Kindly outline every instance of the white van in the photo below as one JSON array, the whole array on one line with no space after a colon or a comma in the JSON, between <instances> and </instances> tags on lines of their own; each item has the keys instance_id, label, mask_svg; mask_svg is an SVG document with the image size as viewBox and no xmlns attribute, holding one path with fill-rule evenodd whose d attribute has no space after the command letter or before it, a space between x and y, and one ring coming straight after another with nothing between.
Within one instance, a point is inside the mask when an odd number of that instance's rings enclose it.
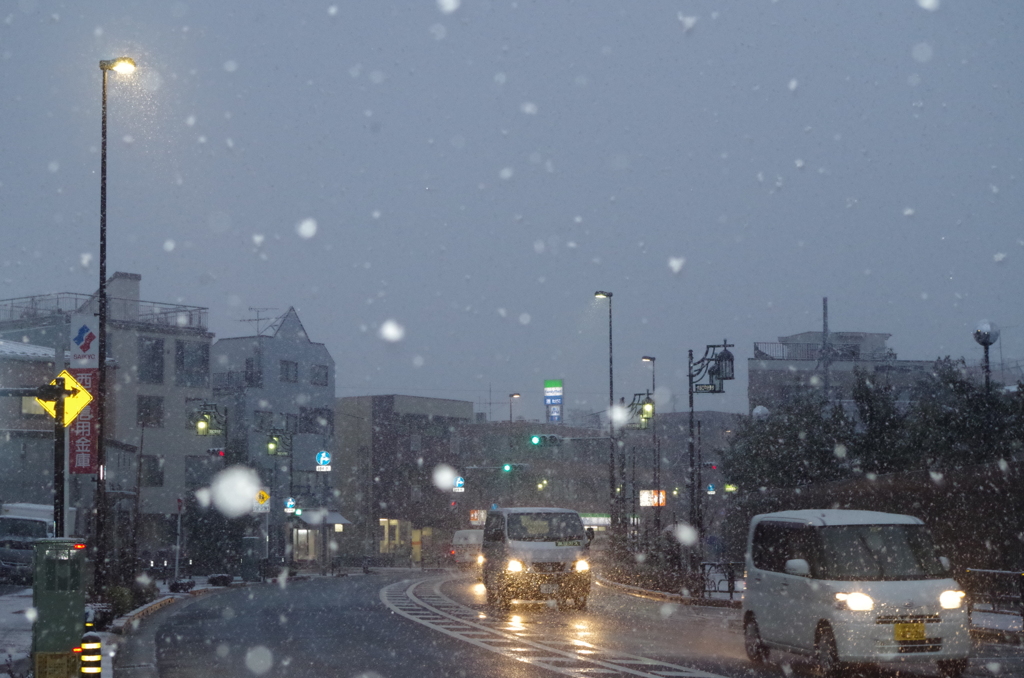
<instances>
[{"instance_id":1,"label":"white van","mask_svg":"<svg viewBox=\"0 0 1024 678\"><path fill-rule=\"evenodd\" d=\"M936 662L943 676L959 676L966 668L970 650L969 619L960 586L949 576L947 559L937 557L929 534L920 519L905 515L849 510L799 510L757 515L750 522L746 555L746 589L742 605L746 654L755 663L765 662L771 648L815 657L826 677L838 674L847 665L884 662Z\"/></svg>"},{"instance_id":2,"label":"white van","mask_svg":"<svg viewBox=\"0 0 1024 678\"><path fill-rule=\"evenodd\" d=\"M458 530L453 534L451 550L450 550L456 564L459 569L479 568L483 561L481 550L483 533L483 529L470 529L466 530Z\"/></svg>"},{"instance_id":3,"label":"white van","mask_svg":"<svg viewBox=\"0 0 1024 678\"><path fill-rule=\"evenodd\" d=\"M560 608L582 610L586 608L591 583L590 568L587 550L593 538L593 528L585 529L578 513L574 510L555 508L504 508L488 511L483 536L483 576L489 604L507 609L514 600L556 600Z\"/></svg>"}]
</instances>

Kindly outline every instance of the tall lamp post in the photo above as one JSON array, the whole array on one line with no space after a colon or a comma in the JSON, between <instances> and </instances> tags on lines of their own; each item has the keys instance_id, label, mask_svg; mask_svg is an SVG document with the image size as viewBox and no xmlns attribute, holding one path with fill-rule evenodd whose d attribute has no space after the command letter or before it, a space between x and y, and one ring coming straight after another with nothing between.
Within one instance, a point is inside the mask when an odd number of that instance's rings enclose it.
<instances>
[{"instance_id":1,"label":"tall lamp post","mask_svg":"<svg viewBox=\"0 0 1024 678\"><path fill-rule=\"evenodd\" d=\"M608 303L609 335L609 435L610 446L609 467L610 530L612 539L613 555L617 554L616 546L621 546L618 542L621 525L620 514L618 510L616 474L615 469L615 453L616 445L612 412L614 405L613 359L612 326L612 292L604 291L598 291L593 295L597 298L607 299Z\"/></svg>"},{"instance_id":2,"label":"tall lamp post","mask_svg":"<svg viewBox=\"0 0 1024 678\"><path fill-rule=\"evenodd\" d=\"M661 494L660 477L661 456L656 426L656 417L651 417L652 423L652 434L654 450L653 480L655 495L655 507L654 520L655 540L660 536L661 526L661 511L663 503L663 495ZM642 356L641 361L651 363L652 369L652 398L655 398L656 390L656 358L652 356Z\"/></svg>"},{"instance_id":3,"label":"tall lamp post","mask_svg":"<svg viewBox=\"0 0 1024 678\"><path fill-rule=\"evenodd\" d=\"M521 397L520 393L510 393L509 396L509 419L510 427L513 422L513 417L512 406L513 400Z\"/></svg>"},{"instance_id":4,"label":"tall lamp post","mask_svg":"<svg viewBox=\"0 0 1024 678\"><path fill-rule=\"evenodd\" d=\"M734 346L724 340L722 345L707 345L704 356L695 362L692 349L688 351L689 436L688 446L690 471L689 496L690 503L689 510L690 525L697 531L697 541L696 548L691 550L690 573L696 575L699 571L704 538L703 517L698 496L698 487L701 483L701 462L695 456L694 417L694 393L724 393L723 381L734 379L734 357L727 349ZM708 383L694 383L706 375L710 378Z\"/></svg>"},{"instance_id":5,"label":"tall lamp post","mask_svg":"<svg viewBox=\"0 0 1024 678\"><path fill-rule=\"evenodd\" d=\"M106 277L106 203L107 149L107 75L110 70L125 75L133 73L136 68L135 62L126 56L110 60L100 60L99 65L102 75L100 222L98 312L98 365L99 369L97 390L98 404L97 466L98 470L95 499L96 513L95 531L96 543L95 573L96 587L101 593L105 591L107 580L106 515L105 456L106 374L106 357L107 347L106 332L107 310Z\"/></svg>"}]
</instances>

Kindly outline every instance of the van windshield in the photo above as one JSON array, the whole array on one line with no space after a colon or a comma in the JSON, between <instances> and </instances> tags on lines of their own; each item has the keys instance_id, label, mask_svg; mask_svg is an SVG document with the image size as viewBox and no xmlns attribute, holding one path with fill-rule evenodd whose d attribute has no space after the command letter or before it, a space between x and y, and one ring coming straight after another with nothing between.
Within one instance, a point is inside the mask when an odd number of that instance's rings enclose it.
<instances>
[{"instance_id":1,"label":"van windshield","mask_svg":"<svg viewBox=\"0 0 1024 678\"><path fill-rule=\"evenodd\" d=\"M4 517L0 517L0 537L27 538L34 539L47 537L46 522L22 518Z\"/></svg>"},{"instance_id":2,"label":"van windshield","mask_svg":"<svg viewBox=\"0 0 1024 678\"><path fill-rule=\"evenodd\" d=\"M821 551L821 577L830 580L855 580L862 581L930 579L948 576L935 554L932 540L923 525L861 525L829 526L819 528Z\"/></svg>"},{"instance_id":3,"label":"van windshield","mask_svg":"<svg viewBox=\"0 0 1024 678\"><path fill-rule=\"evenodd\" d=\"M584 529L581 519L577 513L514 513L508 515L507 524L507 531L509 540L542 542L555 541L581 541L585 540Z\"/></svg>"}]
</instances>

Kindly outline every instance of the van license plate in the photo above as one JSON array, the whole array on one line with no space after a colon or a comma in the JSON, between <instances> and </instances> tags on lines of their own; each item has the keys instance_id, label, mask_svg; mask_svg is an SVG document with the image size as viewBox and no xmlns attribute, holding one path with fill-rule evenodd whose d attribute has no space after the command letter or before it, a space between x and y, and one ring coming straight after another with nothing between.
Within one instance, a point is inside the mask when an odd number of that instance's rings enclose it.
<instances>
[{"instance_id":1,"label":"van license plate","mask_svg":"<svg viewBox=\"0 0 1024 678\"><path fill-rule=\"evenodd\" d=\"M896 623L894 626L894 639L897 641L923 641L926 637L924 623Z\"/></svg>"},{"instance_id":2,"label":"van license plate","mask_svg":"<svg viewBox=\"0 0 1024 678\"><path fill-rule=\"evenodd\" d=\"M557 591L557 584L552 584L540 584L540 590L541 594L555 594Z\"/></svg>"}]
</instances>

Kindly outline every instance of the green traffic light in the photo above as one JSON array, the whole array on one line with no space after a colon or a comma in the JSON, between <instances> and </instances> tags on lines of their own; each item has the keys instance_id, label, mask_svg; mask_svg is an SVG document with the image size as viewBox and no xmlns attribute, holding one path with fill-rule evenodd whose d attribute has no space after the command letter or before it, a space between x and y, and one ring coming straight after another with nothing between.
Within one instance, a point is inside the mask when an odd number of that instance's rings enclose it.
<instances>
[{"instance_id":1,"label":"green traffic light","mask_svg":"<svg viewBox=\"0 0 1024 678\"><path fill-rule=\"evenodd\" d=\"M541 437L538 435L533 435L530 439L530 443L533 445L539 445L541 442Z\"/></svg>"},{"instance_id":2,"label":"green traffic light","mask_svg":"<svg viewBox=\"0 0 1024 678\"><path fill-rule=\"evenodd\" d=\"M512 467L512 465L510 464L505 464L502 468L504 472L508 472L511 471Z\"/></svg>"}]
</instances>

